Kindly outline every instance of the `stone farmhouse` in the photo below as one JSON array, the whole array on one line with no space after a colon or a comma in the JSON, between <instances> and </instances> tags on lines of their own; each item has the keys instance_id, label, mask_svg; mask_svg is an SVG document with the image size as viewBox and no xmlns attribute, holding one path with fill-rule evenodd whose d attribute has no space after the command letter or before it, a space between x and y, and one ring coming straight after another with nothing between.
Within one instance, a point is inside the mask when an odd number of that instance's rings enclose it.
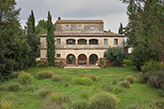
<instances>
[{"instance_id":1,"label":"stone farmhouse","mask_svg":"<svg viewBox=\"0 0 164 109\"><path fill-rule=\"evenodd\" d=\"M55 63L57 66L62 59L65 65L73 64L71 65L95 65L99 64L100 58L104 58L104 51L105 51L110 47L115 47L119 46L120 47L124 47L123 42L123 40L124 36L119 34L114 33L109 30L110 31L105 31L103 30L104 24L103 26L104 22L101 20L62 20L59 16L56 22L56 31L54 32L55 40L55 49L56 53L55 58L56 58ZM41 47L40 45L41 63L43 60L47 60L47 51L46 34L42 34L41 36L40 34L40 39ZM111 63L108 62L104 63L106 64L106 65Z\"/></svg>"}]
</instances>

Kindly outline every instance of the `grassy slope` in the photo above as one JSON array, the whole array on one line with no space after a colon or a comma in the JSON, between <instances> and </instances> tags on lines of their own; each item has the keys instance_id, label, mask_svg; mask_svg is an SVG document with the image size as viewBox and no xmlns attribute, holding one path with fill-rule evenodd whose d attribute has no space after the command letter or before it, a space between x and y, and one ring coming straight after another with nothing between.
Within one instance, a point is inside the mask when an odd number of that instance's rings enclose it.
<instances>
[{"instance_id":1,"label":"grassy slope","mask_svg":"<svg viewBox=\"0 0 164 109\"><path fill-rule=\"evenodd\" d=\"M123 79L128 75L132 75L136 76L139 71L133 66L130 66L126 67L107 67L103 69L62 69L58 67L50 67L52 68L45 67L39 68L41 67L34 67L26 69L25 72L31 73L35 77L36 73L44 70L51 71L55 74L57 74L61 75L62 79L62 81L58 82L54 82L50 79L40 80L36 80L38 79L34 78L33 85L40 87L45 86L54 89L54 91L57 91L62 92L69 95L70 97L70 101L74 100L79 99L79 91L83 89L86 89L90 91L90 97L95 93L100 90L104 90L102 89L101 88L102 84L112 84L112 81L115 80L120 81L118 80ZM115 95L118 97L119 101L119 108L121 109L126 107L127 105L136 103L137 102L140 104L149 103L157 99L161 99L157 94L157 89L156 89L145 84L141 84L136 83L132 84L131 83L131 88L126 90L122 93ZM28 85L22 85L22 89L21 91L17 92L0 91L0 100L5 99L13 101L14 107L14 108L18 109L32 109L41 108L42 104L46 101L44 100L39 98L35 95L35 91L23 91ZM86 86L74 85L71 84L71 78L76 77L78 73L91 74L95 74L98 78L95 82L94 80L94 85L90 86ZM4 84L9 84L17 80L13 79L15 80L6 81ZM63 86L66 82L69 83L69 87L64 88Z\"/></svg>"}]
</instances>

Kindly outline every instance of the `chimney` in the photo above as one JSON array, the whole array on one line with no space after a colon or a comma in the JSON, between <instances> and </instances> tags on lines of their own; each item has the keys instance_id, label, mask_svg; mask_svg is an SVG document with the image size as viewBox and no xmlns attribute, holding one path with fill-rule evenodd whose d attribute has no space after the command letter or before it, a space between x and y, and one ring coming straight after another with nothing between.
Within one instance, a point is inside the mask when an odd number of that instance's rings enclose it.
<instances>
[{"instance_id":1,"label":"chimney","mask_svg":"<svg viewBox=\"0 0 164 109\"><path fill-rule=\"evenodd\" d=\"M58 17L58 20L61 20L61 17Z\"/></svg>"},{"instance_id":2,"label":"chimney","mask_svg":"<svg viewBox=\"0 0 164 109\"><path fill-rule=\"evenodd\" d=\"M110 28L109 31L110 32L111 32Z\"/></svg>"}]
</instances>

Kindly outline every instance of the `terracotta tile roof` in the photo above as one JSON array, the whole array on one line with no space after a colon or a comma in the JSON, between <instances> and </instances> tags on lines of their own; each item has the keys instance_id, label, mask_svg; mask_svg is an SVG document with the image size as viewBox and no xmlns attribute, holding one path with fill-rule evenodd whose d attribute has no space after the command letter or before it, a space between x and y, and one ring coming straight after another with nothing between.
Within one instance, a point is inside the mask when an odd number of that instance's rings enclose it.
<instances>
[{"instance_id":1,"label":"terracotta tile roof","mask_svg":"<svg viewBox=\"0 0 164 109\"><path fill-rule=\"evenodd\" d=\"M95 36L96 37L124 37L124 35L118 34L112 32L102 31L90 31L86 32L76 31L55 31L54 34L56 36L70 37L74 37L72 36L77 37L79 36L80 38L80 36L85 37ZM40 37L46 37L47 35L48 34L44 34L40 35Z\"/></svg>"},{"instance_id":2,"label":"terracotta tile roof","mask_svg":"<svg viewBox=\"0 0 164 109\"><path fill-rule=\"evenodd\" d=\"M103 24L104 23L103 20L58 20L57 19L56 24Z\"/></svg>"}]
</instances>

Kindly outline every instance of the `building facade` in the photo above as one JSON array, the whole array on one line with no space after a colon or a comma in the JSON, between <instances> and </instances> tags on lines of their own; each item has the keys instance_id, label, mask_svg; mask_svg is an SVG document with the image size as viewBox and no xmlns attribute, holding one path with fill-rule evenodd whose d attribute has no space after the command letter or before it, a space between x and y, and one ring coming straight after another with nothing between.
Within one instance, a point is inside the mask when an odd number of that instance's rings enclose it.
<instances>
[{"instance_id":1,"label":"building facade","mask_svg":"<svg viewBox=\"0 0 164 109\"><path fill-rule=\"evenodd\" d=\"M109 31L105 31L103 30L104 22L101 20L63 20L59 17L57 21L56 22L56 31L54 32L55 40L55 46L56 56L55 64L59 64L59 63L62 59L65 65L71 64L76 65L84 65L99 64L99 62L100 58L104 58L104 51L105 51L110 47L115 47L120 46L118 47L123 47L123 40L124 36L119 34L114 33ZM41 44L40 49L41 61L46 60L47 60L47 51L46 34L42 34L41 36L40 34L40 42Z\"/></svg>"}]
</instances>

